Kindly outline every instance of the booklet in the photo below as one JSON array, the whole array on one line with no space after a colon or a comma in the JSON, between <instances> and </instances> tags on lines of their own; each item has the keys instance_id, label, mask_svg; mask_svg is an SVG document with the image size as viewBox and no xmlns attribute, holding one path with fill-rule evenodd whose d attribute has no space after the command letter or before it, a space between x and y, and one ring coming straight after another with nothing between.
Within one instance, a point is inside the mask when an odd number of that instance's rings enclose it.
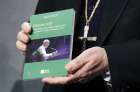
<instances>
[{"instance_id":1,"label":"booklet","mask_svg":"<svg viewBox=\"0 0 140 92\"><path fill-rule=\"evenodd\" d=\"M23 78L23 80L33 79L47 77L63 76L67 76L67 71L65 68L65 64L66 64L71 60L72 54L73 36L74 27L75 11L72 9L69 9L65 10L58 11L54 12L51 12L43 14L34 15L30 17L30 24L33 30L31 34L29 34L31 41L28 46L27 48L27 52L24 65Z\"/></svg>"}]
</instances>

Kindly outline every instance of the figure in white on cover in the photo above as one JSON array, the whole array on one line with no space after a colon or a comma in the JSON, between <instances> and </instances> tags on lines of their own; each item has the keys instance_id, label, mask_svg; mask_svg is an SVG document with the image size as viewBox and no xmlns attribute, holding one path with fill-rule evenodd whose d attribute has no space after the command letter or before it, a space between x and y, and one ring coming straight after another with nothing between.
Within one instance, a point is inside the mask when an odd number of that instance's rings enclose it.
<instances>
[{"instance_id":1,"label":"figure in white on cover","mask_svg":"<svg viewBox=\"0 0 140 92\"><path fill-rule=\"evenodd\" d=\"M58 51L56 49L52 48L48 48L50 44L50 41L47 39L45 39L42 44L43 45L39 46L39 48L31 54L34 55L36 55L40 57L42 58L40 59L47 61L49 59L54 57L58 55Z\"/></svg>"}]
</instances>

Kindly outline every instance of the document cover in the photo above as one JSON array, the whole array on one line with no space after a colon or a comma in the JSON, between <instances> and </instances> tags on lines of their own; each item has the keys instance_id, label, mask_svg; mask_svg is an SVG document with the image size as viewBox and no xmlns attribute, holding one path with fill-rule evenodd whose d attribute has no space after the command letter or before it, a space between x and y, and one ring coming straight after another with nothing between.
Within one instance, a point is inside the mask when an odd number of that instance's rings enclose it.
<instances>
[{"instance_id":1,"label":"document cover","mask_svg":"<svg viewBox=\"0 0 140 92\"><path fill-rule=\"evenodd\" d=\"M34 15L30 17L30 24L32 28L32 32L29 35L29 36L31 40L29 44L28 44L26 56L24 66L23 76L23 80L33 79L47 77L52 76L50 77L59 76L67 76L67 71L65 68L65 64L67 64L71 59L72 53L73 37L74 25L75 11L72 9L68 9L66 10L57 11L55 12L51 12L43 14Z\"/></svg>"}]
</instances>

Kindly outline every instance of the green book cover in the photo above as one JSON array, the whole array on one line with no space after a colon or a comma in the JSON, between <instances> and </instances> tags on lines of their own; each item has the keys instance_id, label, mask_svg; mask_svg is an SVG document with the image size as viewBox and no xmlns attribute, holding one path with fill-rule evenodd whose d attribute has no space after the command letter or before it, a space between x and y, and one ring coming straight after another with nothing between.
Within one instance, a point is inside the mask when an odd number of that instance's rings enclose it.
<instances>
[{"instance_id":1,"label":"green book cover","mask_svg":"<svg viewBox=\"0 0 140 92\"><path fill-rule=\"evenodd\" d=\"M75 11L72 9L66 9L68 10L64 10L46 13L43 14L33 15L30 17L30 24L33 30L31 34L29 35L31 39L31 41L28 45L27 52L24 65L23 78L23 80L33 79L47 77L52 76L50 77L59 76L67 76L67 71L65 68L65 64L66 64L71 60L72 52L73 35L74 25Z\"/></svg>"}]
</instances>

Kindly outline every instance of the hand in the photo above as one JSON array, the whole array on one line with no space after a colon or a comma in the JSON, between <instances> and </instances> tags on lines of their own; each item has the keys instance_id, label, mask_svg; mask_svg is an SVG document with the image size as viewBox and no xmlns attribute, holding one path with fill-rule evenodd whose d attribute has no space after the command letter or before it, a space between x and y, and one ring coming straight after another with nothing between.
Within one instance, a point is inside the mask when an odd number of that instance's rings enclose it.
<instances>
[{"instance_id":1,"label":"hand","mask_svg":"<svg viewBox=\"0 0 140 92\"><path fill-rule=\"evenodd\" d=\"M104 48L98 47L92 47L94 48L90 48L86 50L76 58L70 62L70 63L66 65L66 67L70 75L71 76L65 77L56 77L44 78L42 81L49 84L66 84L64 85L69 84L74 82L78 82L87 81L96 76L103 73L108 70L108 61L106 52Z\"/></svg>"},{"instance_id":2,"label":"hand","mask_svg":"<svg viewBox=\"0 0 140 92\"><path fill-rule=\"evenodd\" d=\"M106 52L104 48L98 47L92 47L94 48L90 48L86 50L80 55L75 59L68 64L66 66L67 69L70 74L74 74L74 75L78 77L75 80L82 82L83 81L87 81L94 78L96 76L100 75L104 73L108 70L108 60Z\"/></svg>"},{"instance_id":3,"label":"hand","mask_svg":"<svg viewBox=\"0 0 140 92\"><path fill-rule=\"evenodd\" d=\"M31 33L31 25L30 27L29 23L25 22L21 25L21 30L18 34L17 37L16 46L21 52L21 53L25 54L27 49L27 44L29 41L29 36L28 35L30 31Z\"/></svg>"}]
</instances>

